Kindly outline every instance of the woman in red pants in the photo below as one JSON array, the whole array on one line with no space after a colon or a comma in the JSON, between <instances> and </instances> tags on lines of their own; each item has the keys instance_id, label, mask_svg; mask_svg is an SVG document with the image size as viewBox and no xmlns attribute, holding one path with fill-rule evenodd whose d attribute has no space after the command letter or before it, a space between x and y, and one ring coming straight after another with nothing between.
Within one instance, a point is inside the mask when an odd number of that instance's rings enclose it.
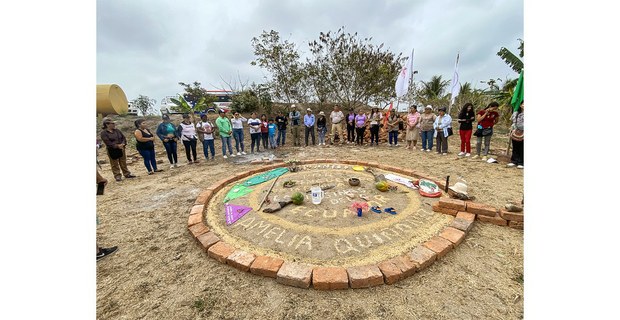
<instances>
[{"instance_id":1,"label":"woman in red pants","mask_svg":"<svg viewBox=\"0 0 620 320\"><path fill-rule=\"evenodd\" d=\"M472 132L473 126L473 122L475 119L475 113L473 108L473 104L468 102L462 108L458 116L458 121L460 124L459 133L461 141L460 154L459 152L458 156L464 156L469 157L471 152L471 147L470 143Z\"/></svg>"}]
</instances>

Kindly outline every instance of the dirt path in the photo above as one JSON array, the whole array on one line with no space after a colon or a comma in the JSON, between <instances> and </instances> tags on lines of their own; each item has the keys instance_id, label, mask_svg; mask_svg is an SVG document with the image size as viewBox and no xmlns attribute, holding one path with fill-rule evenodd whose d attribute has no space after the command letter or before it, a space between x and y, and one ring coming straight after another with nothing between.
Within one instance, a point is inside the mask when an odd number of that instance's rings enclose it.
<instances>
[{"instance_id":1,"label":"dirt path","mask_svg":"<svg viewBox=\"0 0 620 320\"><path fill-rule=\"evenodd\" d=\"M281 285L272 280L239 271L210 259L197 246L186 227L188 211L201 190L232 173L255 167L249 164L234 164L221 158L220 143L216 142L218 157L214 162L203 162L198 165L186 165L182 144L179 148L180 169L168 169L168 165L161 165L165 172L148 176L141 161L131 164L130 169L138 178L120 182L114 182L109 165L104 164L101 173L110 181L103 196L97 196L97 211L101 223L97 229L98 241L103 246L119 245L119 252L97 263L97 319L401 319L519 319L523 317L523 231L478 222L461 245L425 270L391 286L385 285L368 289L327 292L299 289ZM286 148L275 154L284 159L332 158L387 162L392 165L415 169L436 177L450 176L451 182L465 181L476 201L500 207L508 201L523 198L523 171L497 164L457 159L455 152L445 156L384 146L378 148L345 146L332 147ZM450 150L454 152L458 140L457 136L451 138ZM491 147L504 147L505 143L498 139ZM161 144L157 144L156 151L163 151ZM164 155L158 155L157 159L167 160Z\"/></svg>"}]
</instances>

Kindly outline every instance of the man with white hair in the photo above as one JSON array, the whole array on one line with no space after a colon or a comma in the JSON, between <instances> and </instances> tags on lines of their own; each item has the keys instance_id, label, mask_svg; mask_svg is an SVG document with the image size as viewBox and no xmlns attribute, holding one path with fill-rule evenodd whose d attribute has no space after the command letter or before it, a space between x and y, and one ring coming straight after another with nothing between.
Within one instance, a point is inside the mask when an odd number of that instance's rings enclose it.
<instances>
[{"instance_id":1,"label":"man with white hair","mask_svg":"<svg viewBox=\"0 0 620 320\"><path fill-rule=\"evenodd\" d=\"M293 134L293 138L294 146L301 146L301 139L299 134L299 130L301 123L301 115L294 103L290 106L291 110L289 116L291 127L291 133Z\"/></svg>"},{"instance_id":2,"label":"man with white hair","mask_svg":"<svg viewBox=\"0 0 620 320\"><path fill-rule=\"evenodd\" d=\"M344 141L343 127L345 115L340 109L338 105L335 105L333 110L330 114L330 119L332 124L331 129L330 135L332 145L334 142L335 134L337 131L340 142L340 144L344 144L345 139Z\"/></svg>"}]
</instances>

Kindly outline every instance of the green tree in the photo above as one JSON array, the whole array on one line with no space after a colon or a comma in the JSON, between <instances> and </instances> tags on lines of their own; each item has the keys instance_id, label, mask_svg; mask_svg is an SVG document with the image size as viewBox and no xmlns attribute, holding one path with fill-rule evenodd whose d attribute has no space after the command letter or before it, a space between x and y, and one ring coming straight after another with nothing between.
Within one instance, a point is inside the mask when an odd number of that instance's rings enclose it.
<instances>
[{"instance_id":1,"label":"green tree","mask_svg":"<svg viewBox=\"0 0 620 320\"><path fill-rule=\"evenodd\" d=\"M195 118L194 114L197 112L202 112L206 111L207 107L205 102L207 98L203 97L199 98L198 102L194 103L195 104L190 103L186 100L184 96L179 94L178 99L171 98L170 100L176 105L173 107L174 111L183 113L190 114L193 122L195 123Z\"/></svg>"},{"instance_id":2,"label":"green tree","mask_svg":"<svg viewBox=\"0 0 620 320\"><path fill-rule=\"evenodd\" d=\"M438 107L443 106L447 107L450 101L446 92L446 88L448 87L450 80L443 80L441 76L436 75L431 77L430 81L420 81L419 87L416 87L415 94L415 100L421 104L426 105L431 104L435 109Z\"/></svg>"},{"instance_id":3,"label":"green tree","mask_svg":"<svg viewBox=\"0 0 620 320\"><path fill-rule=\"evenodd\" d=\"M207 90L201 87L201 83L196 81L191 84L187 84L183 82L177 83L182 86L184 90L183 97L185 101L193 106L192 109L196 111L204 112L207 109L212 106L216 99L213 95L208 94ZM194 106L202 99L204 99L201 105L198 107Z\"/></svg>"},{"instance_id":4,"label":"green tree","mask_svg":"<svg viewBox=\"0 0 620 320\"><path fill-rule=\"evenodd\" d=\"M137 98L131 101L132 105L138 109L142 114L144 116L151 114L154 110L153 108L156 103L156 100L143 95L139 95Z\"/></svg>"},{"instance_id":5,"label":"green tree","mask_svg":"<svg viewBox=\"0 0 620 320\"><path fill-rule=\"evenodd\" d=\"M520 74L524 67L523 61L519 58L524 58L524 42L521 38L517 40L521 43L518 48L519 50L519 55L518 57L509 50L503 46L497 53L497 55L517 73Z\"/></svg>"},{"instance_id":6,"label":"green tree","mask_svg":"<svg viewBox=\"0 0 620 320\"><path fill-rule=\"evenodd\" d=\"M232 111L235 112L246 113L255 111L259 109L260 102L259 97L254 91L250 90L245 90L240 92L233 96L231 105L230 106Z\"/></svg>"}]
</instances>

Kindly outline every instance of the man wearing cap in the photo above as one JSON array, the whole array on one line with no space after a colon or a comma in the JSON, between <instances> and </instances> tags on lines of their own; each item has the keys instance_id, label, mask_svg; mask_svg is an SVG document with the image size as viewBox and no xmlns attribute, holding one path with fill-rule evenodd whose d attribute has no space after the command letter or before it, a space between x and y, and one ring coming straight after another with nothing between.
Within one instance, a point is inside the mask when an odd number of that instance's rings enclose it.
<instances>
[{"instance_id":1,"label":"man wearing cap","mask_svg":"<svg viewBox=\"0 0 620 320\"><path fill-rule=\"evenodd\" d=\"M136 177L127 168L125 147L128 142L120 130L116 129L115 122L108 118L103 120L103 130L100 135L101 139L105 143L112 170L116 181L121 181L122 174L126 178L132 178Z\"/></svg>"},{"instance_id":2,"label":"man wearing cap","mask_svg":"<svg viewBox=\"0 0 620 320\"><path fill-rule=\"evenodd\" d=\"M220 109L219 112L219 116L216 120L216 125L218 128L219 134L221 138L222 142L222 151L224 159L228 158L226 154L226 147L228 147L229 153L231 155L233 155L231 140L232 130L232 125L230 119L226 117L224 110Z\"/></svg>"},{"instance_id":3,"label":"man wearing cap","mask_svg":"<svg viewBox=\"0 0 620 320\"><path fill-rule=\"evenodd\" d=\"M312 137L312 145L315 145L315 136L314 131L315 117L312 113L312 110L309 108L306 109L307 113L304 117L305 135L305 145L307 148L308 144L308 136L311 135Z\"/></svg>"},{"instance_id":4,"label":"man wearing cap","mask_svg":"<svg viewBox=\"0 0 620 320\"><path fill-rule=\"evenodd\" d=\"M289 117L291 125L291 131L293 135L294 142L294 146L300 146L301 142L299 133L299 129L301 124L301 115L294 104L292 104L291 107L291 112L289 113Z\"/></svg>"},{"instance_id":5,"label":"man wearing cap","mask_svg":"<svg viewBox=\"0 0 620 320\"><path fill-rule=\"evenodd\" d=\"M334 144L335 133L337 132L340 142L340 144L344 144L343 123L345 116L343 112L340 109L338 105L335 105L333 110L330 114L330 119L332 124L330 134L331 143Z\"/></svg>"},{"instance_id":6,"label":"man wearing cap","mask_svg":"<svg viewBox=\"0 0 620 320\"><path fill-rule=\"evenodd\" d=\"M170 117L165 113L162 117L162 123L159 124L156 133L162 142L165 148L167 155L169 161L171 165L170 168L178 167L177 150L177 142L176 129L170 121Z\"/></svg>"}]
</instances>

